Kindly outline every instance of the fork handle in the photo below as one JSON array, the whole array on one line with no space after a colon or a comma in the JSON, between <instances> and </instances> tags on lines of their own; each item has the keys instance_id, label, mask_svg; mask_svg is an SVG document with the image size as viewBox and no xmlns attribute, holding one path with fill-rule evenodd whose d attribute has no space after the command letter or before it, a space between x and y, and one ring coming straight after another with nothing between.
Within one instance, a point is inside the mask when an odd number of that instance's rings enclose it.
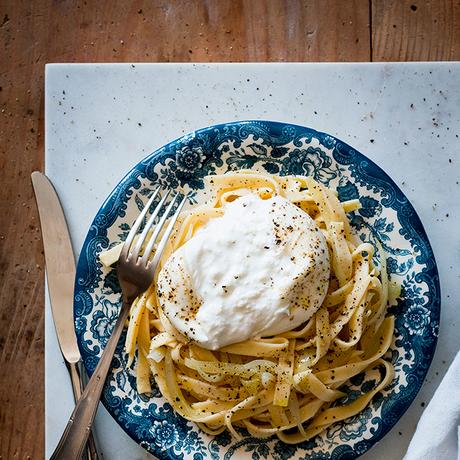
<instances>
[{"instance_id":1,"label":"fork handle","mask_svg":"<svg viewBox=\"0 0 460 460\"><path fill-rule=\"evenodd\" d=\"M97 446L94 429L92 429L89 434L87 443L86 450L83 454L82 459L84 460L86 452L86 456L87 460L99 460L99 456ZM82 360L80 360L78 364L80 375L80 387L79 396L76 398L75 403L77 402L85 388L88 377L84 368Z\"/></svg>"},{"instance_id":2,"label":"fork handle","mask_svg":"<svg viewBox=\"0 0 460 460\"><path fill-rule=\"evenodd\" d=\"M123 328L128 315L130 303L127 299L123 299L123 303L117 321L96 368L89 381L81 397L78 401L72 413L62 436L55 450L49 460L80 460L88 438L108 372L111 366L111 362Z\"/></svg>"}]
</instances>

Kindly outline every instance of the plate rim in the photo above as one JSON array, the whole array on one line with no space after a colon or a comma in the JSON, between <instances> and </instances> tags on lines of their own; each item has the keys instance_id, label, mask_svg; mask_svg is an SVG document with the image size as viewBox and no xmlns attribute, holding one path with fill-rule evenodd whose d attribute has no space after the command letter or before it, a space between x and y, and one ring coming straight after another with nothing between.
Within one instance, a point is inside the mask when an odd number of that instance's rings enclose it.
<instances>
[{"instance_id":1,"label":"plate rim","mask_svg":"<svg viewBox=\"0 0 460 460\"><path fill-rule=\"evenodd\" d=\"M430 320L439 326L441 311L441 292L439 272L435 256L426 231L418 214L412 203L394 180L376 163L358 150L334 135L305 126L288 122L259 119L247 119L220 123L211 125L191 131L165 143L133 165L129 170L118 182L103 202L92 220L80 251L76 269L75 286L73 300L73 313L75 330L78 317L76 313L76 297L78 292L85 289L78 285L79 274L82 270L87 246L93 238L90 233L90 229L95 225L98 217L104 210L110 202L125 185L135 172L140 172L139 168L143 164L147 164L162 154L164 149L179 144L183 141L191 139L198 135L217 129L221 129L225 127L260 124L269 129L273 126L298 129L310 134L315 138L323 138L327 136L338 142L348 150L352 150L357 155L357 159L364 160L375 170L379 173L379 177L392 186L397 195L401 196L407 200L407 204L413 213L412 221L415 225L413 229L424 242L431 255L427 260L431 260L433 273L432 282L438 295L430 301L431 311L436 315ZM412 392L406 400L395 418L370 438L363 439L364 444L359 453L354 450L346 453L356 455L348 458L357 458L367 452L379 442L396 425L412 404L422 387L432 363L437 346L438 335L436 335L430 349L430 355L426 361L426 366L421 374L416 390ZM127 435L139 445L154 455L159 455L163 458L164 452L160 446L151 446L147 448L141 444L141 440L120 420L112 406L108 404L102 394L101 401L111 416ZM83 349L77 332L77 342L82 358L83 363L88 375L92 376L92 370L86 366L85 357L90 355ZM389 206L397 212L399 211L393 206ZM309 452L304 449L305 454Z\"/></svg>"}]
</instances>

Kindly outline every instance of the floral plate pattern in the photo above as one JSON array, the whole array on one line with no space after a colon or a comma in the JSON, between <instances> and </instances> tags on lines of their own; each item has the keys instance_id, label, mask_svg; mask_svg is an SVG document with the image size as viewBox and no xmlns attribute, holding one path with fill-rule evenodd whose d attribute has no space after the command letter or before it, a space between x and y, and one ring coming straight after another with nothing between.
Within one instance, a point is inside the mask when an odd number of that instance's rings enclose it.
<instances>
[{"instance_id":1,"label":"floral plate pattern","mask_svg":"<svg viewBox=\"0 0 460 460\"><path fill-rule=\"evenodd\" d=\"M74 310L77 338L86 369L92 374L118 315L121 296L115 270L103 267L97 258L100 252L123 240L155 184L187 193L191 204L199 202L206 175L236 170L243 168L283 175L290 174L311 176L322 183L337 189L340 200L359 199L362 207L349 215L352 225L362 241L380 242L385 252L389 278L402 286L400 298L392 299L390 311L396 318L395 338L386 358L392 361L396 372L394 381L381 393L375 396L367 408L357 415L334 425L310 441L294 446L284 444L276 438L265 440L255 439L246 434L241 441L233 440L227 432L214 437L204 434L192 423L175 414L155 386L152 395L137 395L134 370L126 367L127 360L120 340L103 393L102 401L111 414L131 437L160 459L212 459L229 458L276 459L306 458L320 460L356 459L384 436L408 408L422 385L436 347L440 309L440 288L435 259L421 222L408 200L387 174L366 157L335 137L304 127L268 121L245 121L212 126L187 135L164 146L136 165L120 182L101 207L90 228L79 258L75 288ZM346 403L372 388L380 377L378 369L355 376L345 390L346 395L339 403Z\"/></svg>"}]
</instances>

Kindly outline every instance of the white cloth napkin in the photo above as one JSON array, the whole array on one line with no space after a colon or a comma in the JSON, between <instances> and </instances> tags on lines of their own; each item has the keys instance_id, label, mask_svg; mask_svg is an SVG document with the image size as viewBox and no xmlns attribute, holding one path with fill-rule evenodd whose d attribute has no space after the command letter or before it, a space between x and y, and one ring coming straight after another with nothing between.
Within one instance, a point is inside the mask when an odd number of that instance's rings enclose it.
<instances>
[{"instance_id":1,"label":"white cloth napkin","mask_svg":"<svg viewBox=\"0 0 460 460\"><path fill-rule=\"evenodd\" d=\"M460 460L460 454L459 450L460 438L460 351L455 358L430 402L421 417L414 435L403 460Z\"/></svg>"}]
</instances>

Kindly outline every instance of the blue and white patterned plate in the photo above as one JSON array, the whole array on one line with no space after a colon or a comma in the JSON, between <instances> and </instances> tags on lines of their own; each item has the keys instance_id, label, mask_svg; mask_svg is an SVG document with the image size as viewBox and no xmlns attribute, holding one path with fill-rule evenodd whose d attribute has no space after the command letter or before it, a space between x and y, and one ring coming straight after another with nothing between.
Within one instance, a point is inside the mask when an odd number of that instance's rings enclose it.
<instances>
[{"instance_id":1,"label":"blue and white patterned plate","mask_svg":"<svg viewBox=\"0 0 460 460\"><path fill-rule=\"evenodd\" d=\"M351 223L363 241L380 241L387 255L388 272L391 279L402 285L401 297L393 301L390 311L396 316L396 331L391 350L386 356L394 363L396 374L393 383L382 393L375 396L368 407L357 415L332 426L312 440L295 446L287 445L276 439L260 440L247 436L241 441L235 441L226 432L214 437L204 434L193 424L176 415L157 389L149 397L137 394L134 371L126 367L127 360L120 343L101 399L107 409L129 435L158 458L171 459L267 458L282 459L305 457L312 459L352 459L362 454L385 435L407 409L420 389L434 353L438 334L440 307L440 288L435 259L421 222L408 200L387 174L363 155L333 136L300 126L266 121L245 121L212 126L192 133L168 144L150 155L134 167L116 187L102 206L91 225L78 262L74 308L77 337L86 369L92 374L115 322L120 304L120 291L115 271L103 268L98 259L98 253L116 243L123 241L153 187L157 184L190 193L191 202L199 200L204 176L245 168L276 174L309 175L326 185L337 189L340 200L359 198L362 208L350 214ZM363 391L368 391L379 377L377 370L354 378L346 389L347 396L341 402L349 402Z\"/></svg>"}]
</instances>

